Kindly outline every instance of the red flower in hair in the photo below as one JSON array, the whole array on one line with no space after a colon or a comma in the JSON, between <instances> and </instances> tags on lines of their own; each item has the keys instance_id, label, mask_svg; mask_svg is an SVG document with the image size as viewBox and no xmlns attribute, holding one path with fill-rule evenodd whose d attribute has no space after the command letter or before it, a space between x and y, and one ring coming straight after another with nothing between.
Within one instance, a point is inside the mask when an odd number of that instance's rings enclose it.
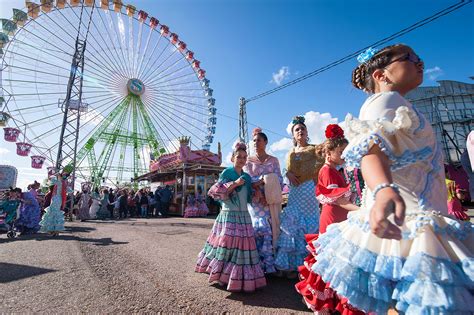
<instances>
[{"instance_id":1,"label":"red flower in hair","mask_svg":"<svg viewBox=\"0 0 474 315\"><path fill-rule=\"evenodd\" d=\"M327 139L344 138L344 133L343 129L338 125L336 124L331 124L327 126L325 131L325 135Z\"/></svg>"}]
</instances>

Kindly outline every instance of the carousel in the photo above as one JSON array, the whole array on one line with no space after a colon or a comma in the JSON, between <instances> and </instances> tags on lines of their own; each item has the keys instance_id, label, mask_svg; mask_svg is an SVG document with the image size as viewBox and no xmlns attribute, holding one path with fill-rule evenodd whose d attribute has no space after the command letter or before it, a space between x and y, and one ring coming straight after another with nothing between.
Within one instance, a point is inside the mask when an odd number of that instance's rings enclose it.
<instances>
[{"instance_id":1,"label":"carousel","mask_svg":"<svg viewBox=\"0 0 474 315\"><path fill-rule=\"evenodd\" d=\"M206 150L191 150L190 145L190 137L179 137L179 148L176 152L162 155L156 160L150 161L150 172L135 178L136 182L147 181L150 183L161 185L168 185L174 188L173 199L169 211L172 214L183 216L189 196L196 196L196 194L202 193L206 201L208 207L211 214L218 212L218 207L207 198L205 198L210 187L217 182L219 175L225 167L220 166L222 161L222 155L220 145L218 143L218 153L216 154Z\"/></svg>"}]
</instances>

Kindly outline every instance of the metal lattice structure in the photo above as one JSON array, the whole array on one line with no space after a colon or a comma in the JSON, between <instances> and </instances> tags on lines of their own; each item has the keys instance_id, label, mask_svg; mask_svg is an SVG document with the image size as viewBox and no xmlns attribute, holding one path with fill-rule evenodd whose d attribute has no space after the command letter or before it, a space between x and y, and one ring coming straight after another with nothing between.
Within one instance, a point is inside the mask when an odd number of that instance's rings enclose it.
<instances>
[{"instance_id":1,"label":"metal lattice structure","mask_svg":"<svg viewBox=\"0 0 474 315\"><path fill-rule=\"evenodd\" d=\"M460 162L460 157L466 146L466 138L470 131L474 129L474 84L466 83L455 81L444 80L438 82L440 86L432 87L420 87L407 94L407 99L421 112L426 116L431 123L436 134L437 139L442 146L446 162L452 164L456 164Z\"/></svg>"},{"instance_id":2,"label":"metal lattice structure","mask_svg":"<svg viewBox=\"0 0 474 315\"><path fill-rule=\"evenodd\" d=\"M24 152L30 146L37 166L42 159L52 166L76 165L77 176L92 182L97 186L102 184L113 185L130 180L148 171L150 162L165 153L179 150L178 138L182 136L192 137L191 147L209 150L214 138L217 123L215 100L204 71L185 42L157 19L131 5L124 5L121 1L95 0L42 0L40 4L28 1L26 10L13 9L13 19L1 19L0 41L2 106L0 113L11 118L8 124L10 142L22 132ZM73 158L77 147L76 164ZM58 136L64 126L64 134Z\"/></svg>"},{"instance_id":3,"label":"metal lattice structure","mask_svg":"<svg viewBox=\"0 0 474 315\"><path fill-rule=\"evenodd\" d=\"M249 143L248 128L247 118L246 109L247 102L244 97L241 97L239 101L239 139L240 141L245 143L248 147Z\"/></svg>"}]
</instances>

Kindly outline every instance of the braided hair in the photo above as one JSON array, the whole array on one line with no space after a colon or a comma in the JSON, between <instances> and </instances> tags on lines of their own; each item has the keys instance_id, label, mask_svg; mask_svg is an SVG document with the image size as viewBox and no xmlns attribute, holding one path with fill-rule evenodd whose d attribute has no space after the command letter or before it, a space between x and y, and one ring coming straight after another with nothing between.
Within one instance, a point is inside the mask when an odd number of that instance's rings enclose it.
<instances>
[{"instance_id":1,"label":"braided hair","mask_svg":"<svg viewBox=\"0 0 474 315\"><path fill-rule=\"evenodd\" d=\"M374 93L375 89L375 83L372 76L375 70L383 68L390 64L392 59L396 53L400 48L410 48L406 45L402 44L394 44L386 47L382 49L373 56L367 61L358 65L352 72L352 85L358 89L371 93Z\"/></svg>"}]
</instances>

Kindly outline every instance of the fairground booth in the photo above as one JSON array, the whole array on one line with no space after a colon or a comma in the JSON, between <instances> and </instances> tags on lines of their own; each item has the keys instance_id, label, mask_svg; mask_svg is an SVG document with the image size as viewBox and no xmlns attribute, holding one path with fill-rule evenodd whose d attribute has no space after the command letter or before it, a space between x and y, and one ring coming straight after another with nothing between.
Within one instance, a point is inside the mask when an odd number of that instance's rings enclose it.
<instances>
[{"instance_id":1,"label":"fairground booth","mask_svg":"<svg viewBox=\"0 0 474 315\"><path fill-rule=\"evenodd\" d=\"M207 191L217 180L224 167L220 166L222 161L222 155L219 143L218 148L218 153L216 154L206 150L191 150L189 143L190 137L182 137L178 139L180 145L178 151L168 154L161 155L158 159L150 162L150 172L136 178L135 181L149 181L149 183L161 185L168 185L173 188L174 193L172 202L169 209L170 214L183 215L186 204L187 196L201 193L205 199L211 214L218 212L218 206L207 197Z\"/></svg>"}]
</instances>

